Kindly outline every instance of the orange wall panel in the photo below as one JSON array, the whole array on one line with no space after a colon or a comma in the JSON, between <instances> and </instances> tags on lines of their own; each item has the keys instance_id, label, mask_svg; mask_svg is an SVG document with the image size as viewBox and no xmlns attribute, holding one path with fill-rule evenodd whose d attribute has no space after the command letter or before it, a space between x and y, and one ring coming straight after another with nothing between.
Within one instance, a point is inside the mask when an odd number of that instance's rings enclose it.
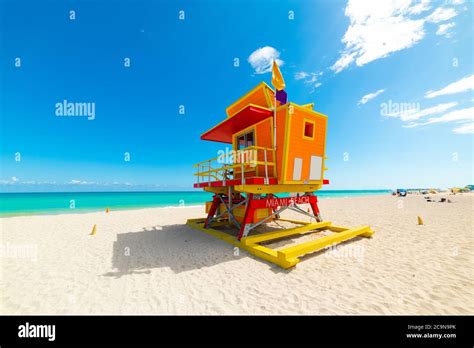
<instances>
[{"instance_id":1,"label":"orange wall panel","mask_svg":"<svg viewBox=\"0 0 474 348\"><path fill-rule=\"evenodd\" d=\"M326 118L311 113L307 113L301 110L295 108L293 114L289 117L291 118L290 125L289 145L287 171L285 177L286 180L292 181L293 177L294 161L295 157L303 159L301 180L308 180L310 172L310 163L312 155L324 157L325 146L326 128L327 121ZM315 122L314 136L314 140L308 139L303 137L303 130L305 118Z\"/></svg>"}]
</instances>

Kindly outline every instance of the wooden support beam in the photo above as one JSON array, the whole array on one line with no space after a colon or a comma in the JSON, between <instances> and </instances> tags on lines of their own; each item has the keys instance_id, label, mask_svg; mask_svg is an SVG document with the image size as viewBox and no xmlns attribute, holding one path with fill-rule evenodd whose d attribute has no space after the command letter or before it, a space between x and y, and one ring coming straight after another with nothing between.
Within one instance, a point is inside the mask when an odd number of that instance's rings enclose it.
<instances>
[{"instance_id":1,"label":"wooden support beam","mask_svg":"<svg viewBox=\"0 0 474 348\"><path fill-rule=\"evenodd\" d=\"M312 222L304 221L296 220L281 218L277 218L279 219L275 219L275 221L281 221L290 222L294 224L306 225L311 223Z\"/></svg>"},{"instance_id":2,"label":"wooden support beam","mask_svg":"<svg viewBox=\"0 0 474 348\"><path fill-rule=\"evenodd\" d=\"M371 231L369 226L363 226L351 229L328 236L316 239L316 240L304 243L290 247L284 249L278 250L277 254L279 259L287 260L319 250L325 247L330 245L339 243L357 236L368 233Z\"/></svg>"},{"instance_id":3,"label":"wooden support beam","mask_svg":"<svg viewBox=\"0 0 474 348\"><path fill-rule=\"evenodd\" d=\"M280 239L288 236L310 232L314 230L321 229L325 228L332 223L328 221L324 221L326 222L315 223L289 229L285 229L280 231L274 231L251 236L242 239L241 242L246 245L254 244L259 243L264 241Z\"/></svg>"},{"instance_id":4,"label":"wooden support beam","mask_svg":"<svg viewBox=\"0 0 474 348\"><path fill-rule=\"evenodd\" d=\"M333 232L337 232L337 233L346 231L350 228L339 226L331 225L327 227L327 229ZM370 237L374 234L374 230L373 232L370 228L367 231L367 232L361 234L361 236L366 237Z\"/></svg>"}]
</instances>

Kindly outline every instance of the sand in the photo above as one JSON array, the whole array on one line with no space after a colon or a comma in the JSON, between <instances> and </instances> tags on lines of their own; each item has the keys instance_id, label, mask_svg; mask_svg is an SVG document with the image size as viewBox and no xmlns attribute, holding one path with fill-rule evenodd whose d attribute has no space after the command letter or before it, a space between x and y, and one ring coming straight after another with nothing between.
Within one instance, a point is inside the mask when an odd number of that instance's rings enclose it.
<instances>
[{"instance_id":1,"label":"sand","mask_svg":"<svg viewBox=\"0 0 474 348\"><path fill-rule=\"evenodd\" d=\"M378 196L320 199L320 207L324 218L342 226L370 225L376 232L372 239L358 238L335 249L307 256L293 270L284 270L241 251L237 254L231 245L184 225L187 218L203 217L203 207L160 208L74 214L25 216L1 218L0 314L474 314L473 194L448 196L454 203L427 203L422 196L412 195L405 198ZM417 226L417 215L423 218L425 225ZM95 223L98 229L95 236L89 235ZM430 195L438 200L443 195Z\"/></svg>"}]
</instances>

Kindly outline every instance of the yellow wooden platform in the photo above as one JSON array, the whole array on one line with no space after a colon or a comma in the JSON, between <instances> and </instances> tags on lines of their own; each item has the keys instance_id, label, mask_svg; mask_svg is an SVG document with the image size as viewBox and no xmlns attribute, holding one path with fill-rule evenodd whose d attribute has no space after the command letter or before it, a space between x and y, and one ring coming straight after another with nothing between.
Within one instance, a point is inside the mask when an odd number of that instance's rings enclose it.
<instances>
[{"instance_id":1,"label":"yellow wooden platform","mask_svg":"<svg viewBox=\"0 0 474 348\"><path fill-rule=\"evenodd\" d=\"M312 223L307 222L283 219L278 220L290 222L300 226L293 228L280 230L249 236L238 241L236 237L211 227L209 228L204 228L205 218L189 219L187 225L212 235L248 252L253 255L275 264L285 269L293 267L300 261L299 257L321 250L327 247L353 238L357 236L371 237L374 233L369 226L362 226L354 228L349 228L331 225L332 223L327 221ZM307 242L277 250L261 245L259 243L271 241L294 235L319 232L323 230L329 230L336 233ZM216 227L228 224L228 220L212 224Z\"/></svg>"}]
</instances>

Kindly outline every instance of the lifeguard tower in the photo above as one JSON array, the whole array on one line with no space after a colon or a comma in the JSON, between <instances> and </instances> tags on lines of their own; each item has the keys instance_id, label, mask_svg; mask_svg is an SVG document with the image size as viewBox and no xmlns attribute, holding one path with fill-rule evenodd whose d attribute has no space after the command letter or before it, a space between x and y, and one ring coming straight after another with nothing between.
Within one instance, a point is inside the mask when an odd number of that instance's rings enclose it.
<instances>
[{"instance_id":1,"label":"lifeguard tower","mask_svg":"<svg viewBox=\"0 0 474 348\"><path fill-rule=\"evenodd\" d=\"M374 232L367 226L348 228L333 225L328 221L323 221L318 206L317 196L313 193L330 182L324 178L327 122L328 116L313 110L313 104L299 105L287 101L284 85L278 66L274 62L272 83L278 88L274 89L262 82L226 109L227 118L201 135L201 139L232 145L232 151L221 151L218 156L195 165L196 182L193 187L213 193L213 200L206 203L207 218L188 220L188 225L215 236L266 260L285 268L294 267L299 261L300 257L357 236L370 237ZM274 241L303 234L317 233L326 230L334 233L299 244L277 249L269 248L268 244ZM259 233L257 227L272 221L295 225L294 227L275 229L269 232ZM301 221L282 219L279 214L288 209L303 215L311 221ZM235 235L229 234L229 230L228 225L234 225ZM302 208L301 204L309 204L311 211Z\"/></svg>"}]
</instances>

